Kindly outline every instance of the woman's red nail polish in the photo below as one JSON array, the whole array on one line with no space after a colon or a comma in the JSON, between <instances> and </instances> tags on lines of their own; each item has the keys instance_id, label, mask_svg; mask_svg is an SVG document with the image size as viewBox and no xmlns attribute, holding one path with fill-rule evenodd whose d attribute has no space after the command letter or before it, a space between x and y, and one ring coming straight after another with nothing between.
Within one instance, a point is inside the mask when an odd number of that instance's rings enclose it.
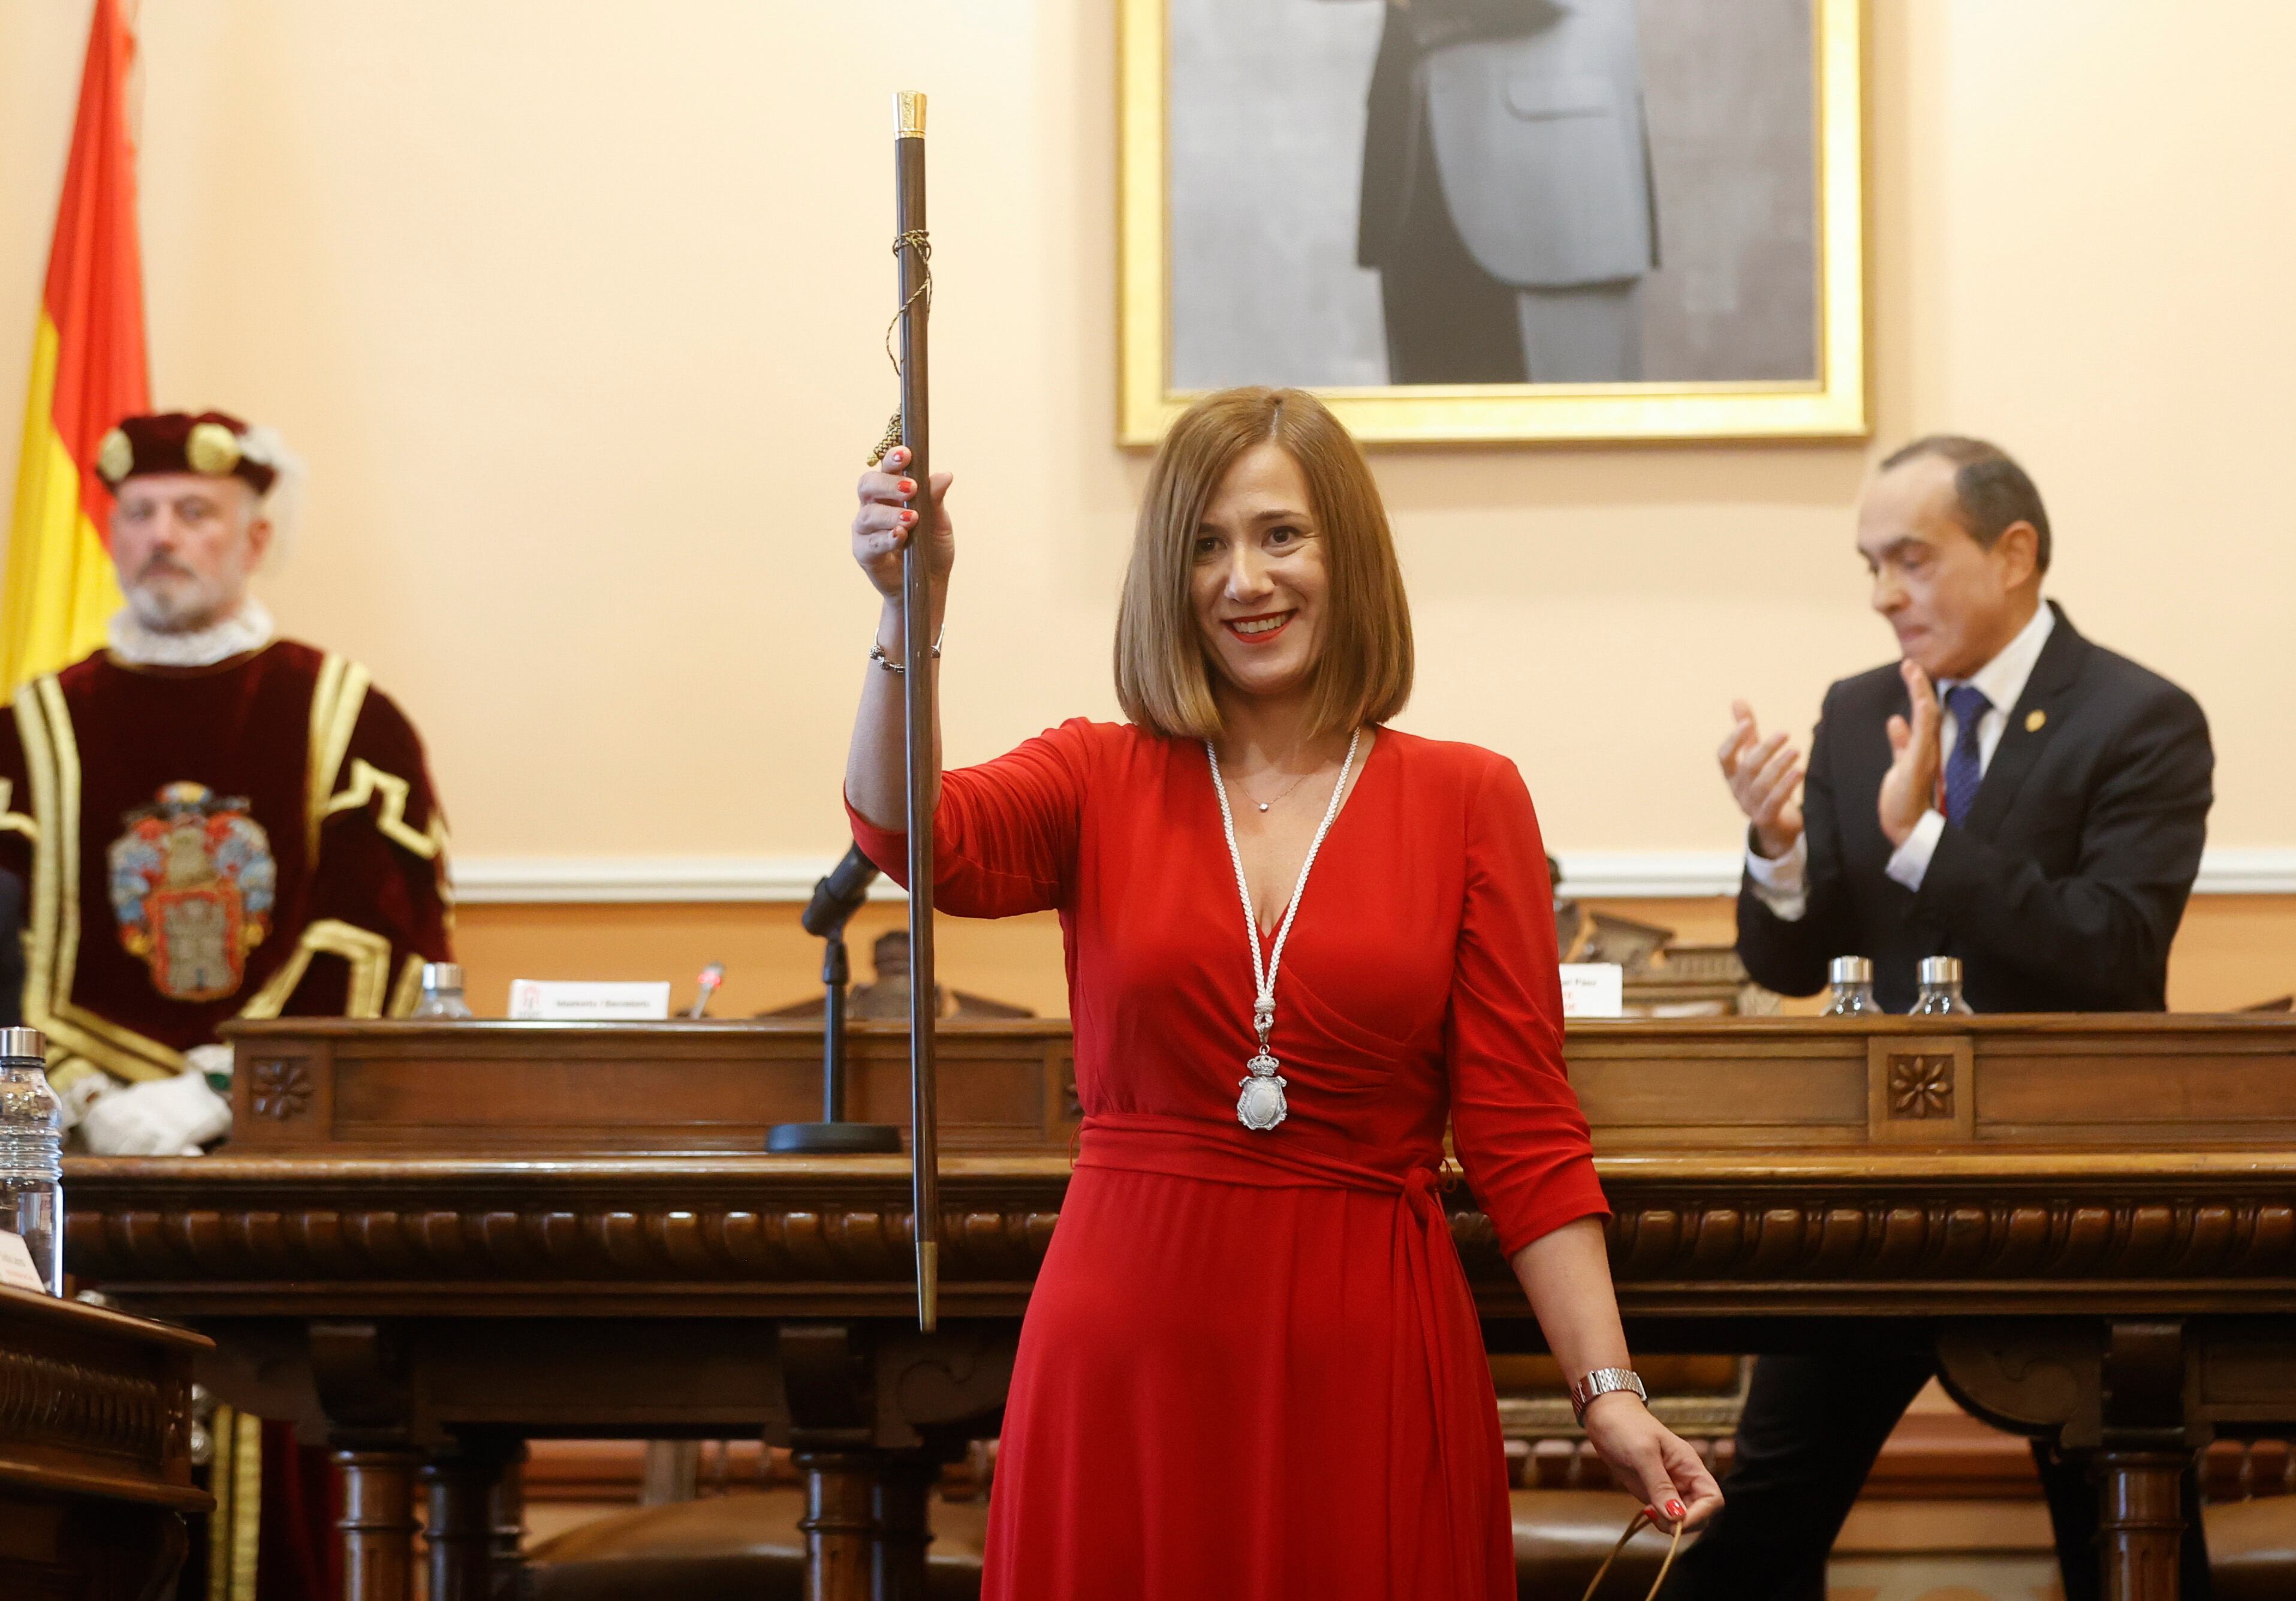
<instances>
[{"instance_id":1,"label":"woman's red nail polish","mask_svg":"<svg viewBox=\"0 0 2296 1601\"><path fill-rule=\"evenodd\" d=\"M1677 1499L1670 1500L1667 1505L1669 1515L1677 1520L1685 1516L1685 1509L1684 1504Z\"/></svg>"},{"instance_id":2,"label":"woman's red nail polish","mask_svg":"<svg viewBox=\"0 0 2296 1601\"><path fill-rule=\"evenodd\" d=\"M901 493L906 496L914 494L916 487L913 480L904 479L900 482L899 487Z\"/></svg>"}]
</instances>

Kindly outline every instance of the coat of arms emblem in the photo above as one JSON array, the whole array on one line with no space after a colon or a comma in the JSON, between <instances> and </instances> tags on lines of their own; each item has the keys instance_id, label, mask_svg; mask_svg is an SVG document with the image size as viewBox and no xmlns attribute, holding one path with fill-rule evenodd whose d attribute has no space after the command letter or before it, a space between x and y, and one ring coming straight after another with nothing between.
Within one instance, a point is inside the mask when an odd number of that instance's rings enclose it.
<instances>
[{"instance_id":1,"label":"coat of arms emblem","mask_svg":"<svg viewBox=\"0 0 2296 1601\"><path fill-rule=\"evenodd\" d=\"M244 975L246 956L267 935L276 890L276 866L266 832L251 817L246 798L219 797L196 782L163 785L153 802L124 814L126 831L109 849L110 889L123 947L147 963L156 988L171 999L208 1002L236 993Z\"/></svg>"}]
</instances>

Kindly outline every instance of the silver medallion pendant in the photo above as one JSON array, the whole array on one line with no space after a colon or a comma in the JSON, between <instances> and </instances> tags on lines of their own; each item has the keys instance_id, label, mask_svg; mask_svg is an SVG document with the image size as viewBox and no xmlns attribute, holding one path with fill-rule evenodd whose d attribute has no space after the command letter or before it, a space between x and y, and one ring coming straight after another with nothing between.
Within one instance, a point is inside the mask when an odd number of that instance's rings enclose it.
<instances>
[{"instance_id":1,"label":"silver medallion pendant","mask_svg":"<svg viewBox=\"0 0 2296 1601\"><path fill-rule=\"evenodd\" d=\"M1236 1106L1237 1118L1246 1128L1258 1131L1272 1131L1288 1117L1288 1105L1284 1093L1286 1080L1277 1073L1279 1063L1264 1050L1247 1061L1248 1076L1242 1080Z\"/></svg>"},{"instance_id":2,"label":"silver medallion pendant","mask_svg":"<svg viewBox=\"0 0 2296 1601\"><path fill-rule=\"evenodd\" d=\"M1353 734L1322 818L1302 864L1273 946L1263 963L1262 939L1250 885L1234 833L1233 814L1215 745L1207 738L1205 748L1243 919L1254 982L1252 1025L1258 1039L1257 1054L1247 1059L1235 1108L1239 1121L1248 1129L1264 1133L1276 1129L1288 1118L1287 1084L1268 1046L1275 1018L1275 988L1283 955L1316 856L1338 811L1363 735L1359 727ZM1264 813L1270 803L1258 803Z\"/></svg>"}]
</instances>

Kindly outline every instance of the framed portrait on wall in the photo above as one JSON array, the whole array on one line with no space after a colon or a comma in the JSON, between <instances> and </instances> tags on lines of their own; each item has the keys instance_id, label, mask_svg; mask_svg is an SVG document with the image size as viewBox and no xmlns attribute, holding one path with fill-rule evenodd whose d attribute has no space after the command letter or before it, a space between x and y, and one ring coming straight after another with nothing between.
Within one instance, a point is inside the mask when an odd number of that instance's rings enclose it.
<instances>
[{"instance_id":1,"label":"framed portrait on wall","mask_svg":"<svg viewBox=\"0 0 2296 1601\"><path fill-rule=\"evenodd\" d=\"M1862 437L1866 431L1860 0L1121 0L1120 50L1119 430L1124 444L1152 445L1195 393L1239 383L1312 388L1368 443Z\"/></svg>"}]
</instances>

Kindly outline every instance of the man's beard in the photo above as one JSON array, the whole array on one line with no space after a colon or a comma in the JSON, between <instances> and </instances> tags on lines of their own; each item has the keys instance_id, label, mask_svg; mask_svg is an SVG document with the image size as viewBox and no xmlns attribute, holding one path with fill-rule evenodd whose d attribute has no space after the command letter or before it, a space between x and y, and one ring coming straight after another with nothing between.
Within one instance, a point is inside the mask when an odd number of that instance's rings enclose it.
<instances>
[{"instance_id":1,"label":"man's beard","mask_svg":"<svg viewBox=\"0 0 2296 1601\"><path fill-rule=\"evenodd\" d=\"M153 582L149 568L143 580L124 588L125 600L138 622L152 632L162 634L194 633L224 620L229 606L226 587L180 568L168 568L162 581Z\"/></svg>"}]
</instances>

